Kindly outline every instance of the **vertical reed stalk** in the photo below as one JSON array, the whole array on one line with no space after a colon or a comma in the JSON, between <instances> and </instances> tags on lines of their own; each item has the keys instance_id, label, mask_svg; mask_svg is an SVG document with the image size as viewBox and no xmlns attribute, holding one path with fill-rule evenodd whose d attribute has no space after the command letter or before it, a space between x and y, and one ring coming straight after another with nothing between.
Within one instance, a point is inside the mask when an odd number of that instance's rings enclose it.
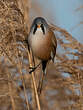
<instances>
[{"instance_id":1,"label":"vertical reed stalk","mask_svg":"<svg viewBox=\"0 0 83 110\"><path fill-rule=\"evenodd\" d=\"M39 97L38 96L36 83L34 73L33 71L31 75L32 75L32 77L33 85L35 94L37 106L38 106L38 110L41 110L40 105ZM34 66L32 64L32 54L31 56L28 50L28 54L30 66L30 67Z\"/></svg>"}]
</instances>

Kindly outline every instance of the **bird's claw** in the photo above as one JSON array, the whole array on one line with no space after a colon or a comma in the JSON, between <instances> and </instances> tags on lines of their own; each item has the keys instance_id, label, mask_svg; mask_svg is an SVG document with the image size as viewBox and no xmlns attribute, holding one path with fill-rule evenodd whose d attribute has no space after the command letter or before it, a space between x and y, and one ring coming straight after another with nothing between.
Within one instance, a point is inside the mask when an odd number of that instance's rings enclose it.
<instances>
[{"instance_id":1,"label":"bird's claw","mask_svg":"<svg viewBox=\"0 0 83 110\"><path fill-rule=\"evenodd\" d=\"M35 71L36 68L34 67L29 67L30 71L29 70L30 75L33 71Z\"/></svg>"}]
</instances>

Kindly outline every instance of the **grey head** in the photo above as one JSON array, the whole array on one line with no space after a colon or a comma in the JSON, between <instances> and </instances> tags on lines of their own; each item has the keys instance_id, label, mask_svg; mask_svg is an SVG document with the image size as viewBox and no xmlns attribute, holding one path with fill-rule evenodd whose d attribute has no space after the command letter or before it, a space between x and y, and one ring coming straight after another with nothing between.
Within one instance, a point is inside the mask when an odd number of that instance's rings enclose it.
<instances>
[{"instance_id":1,"label":"grey head","mask_svg":"<svg viewBox=\"0 0 83 110\"><path fill-rule=\"evenodd\" d=\"M48 25L45 19L41 17L38 17L34 19L32 24L31 27L30 32L34 34L35 34L35 31L36 33L38 26L39 28L39 25L42 30L43 34L45 34L48 29L49 26Z\"/></svg>"}]
</instances>

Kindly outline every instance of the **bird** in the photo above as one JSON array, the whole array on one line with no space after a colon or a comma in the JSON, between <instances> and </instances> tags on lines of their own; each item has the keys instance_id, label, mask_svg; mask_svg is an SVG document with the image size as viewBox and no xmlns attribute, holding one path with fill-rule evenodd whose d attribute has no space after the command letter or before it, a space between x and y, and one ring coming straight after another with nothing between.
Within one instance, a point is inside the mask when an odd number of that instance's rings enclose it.
<instances>
[{"instance_id":1,"label":"bird","mask_svg":"<svg viewBox=\"0 0 83 110\"><path fill-rule=\"evenodd\" d=\"M37 17L33 20L28 37L28 46L30 50L31 48L32 54L32 55L36 57L36 58L40 60L40 62L37 66L33 67L32 71L31 72L37 68L41 63L42 65L42 69L44 76L46 73L46 68L48 61L52 60L54 63L54 59L56 54L57 42L56 37L54 33L48 24L46 20L42 17Z\"/></svg>"}]
</instances>

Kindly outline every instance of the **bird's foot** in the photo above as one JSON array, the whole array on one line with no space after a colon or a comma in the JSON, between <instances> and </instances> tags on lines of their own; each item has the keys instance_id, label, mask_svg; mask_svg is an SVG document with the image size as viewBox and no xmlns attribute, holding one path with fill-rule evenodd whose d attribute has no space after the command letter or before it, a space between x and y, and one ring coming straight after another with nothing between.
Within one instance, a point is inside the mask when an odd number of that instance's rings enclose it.
<instances>
[{"instance_id":1,"label":"bird's foot","mask_svg":"<svg viewBox=\"0 0 83 110\"><path fill-rule=\"evenodd\" d=\"M35 71L36 67L29 67L30 71L29 72L30 74Z\"/></svg>"},{"instance_id":2,"label":"bird's foot","mask_svg":"<svg viewBox=\"0 0 83 110\"><path fill-rule=\"evenodd\" d=\"M30 71L29 73L31 74L34 70L35 72L35 69L42 63L40 62L39 64L34 67L29 67Z\"/></svg>"}]
</instances>

